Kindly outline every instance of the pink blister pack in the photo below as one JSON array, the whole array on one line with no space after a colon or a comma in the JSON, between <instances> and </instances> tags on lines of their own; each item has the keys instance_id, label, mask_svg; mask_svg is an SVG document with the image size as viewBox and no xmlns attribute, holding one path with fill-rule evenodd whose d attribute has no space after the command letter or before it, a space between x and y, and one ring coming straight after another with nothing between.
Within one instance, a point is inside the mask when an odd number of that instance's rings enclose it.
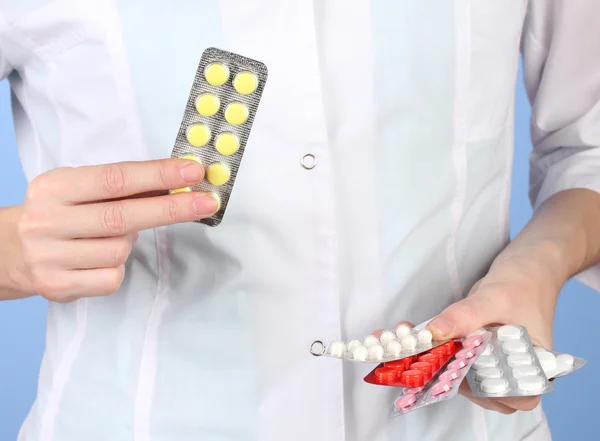
<instances>
[{"instance_id":1,"label":"pink blister pack","mask_svg":"<svg viewBox=\"0 0 600 441\"><path fill-rule=\"evenodd\" d=\"M410 388L404 389L403 394L394 401L391 417L395 417L403 415L423 407L448 400L454 397L458 392L461 383L478 357L486 350L492 336L491 332L486 332L480 335L474 335L463 340L462 345L462 349L455 354L450 362L442 369L438 372L432 380L423 387L417 388Z\"/></svg>"}]
</instances>

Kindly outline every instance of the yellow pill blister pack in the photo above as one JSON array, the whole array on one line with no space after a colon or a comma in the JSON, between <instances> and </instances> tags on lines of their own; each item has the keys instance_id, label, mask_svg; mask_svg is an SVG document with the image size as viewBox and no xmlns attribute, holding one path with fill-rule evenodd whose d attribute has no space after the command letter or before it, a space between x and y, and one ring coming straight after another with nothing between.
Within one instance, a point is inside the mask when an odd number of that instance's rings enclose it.
<instances>
[{"instance_id":1,"label":"yellow pill blister pack","mask_svg":"<svg viewBox=\"0 0 600 441\"><path fill-rule=\"evenodd\" d=\"M262 94L267 80L268 72L266 67L263 63L238 55L215 48L209 48L203 54L200 61L171 157L198 160L205 168L205 179L194 187L174 190L171 193L191 191L210 192L217 196L220 202L220 207L217 213L209 218L196 221L212 227L220 224L224 216Z\"/></svg>"}]
</instances>

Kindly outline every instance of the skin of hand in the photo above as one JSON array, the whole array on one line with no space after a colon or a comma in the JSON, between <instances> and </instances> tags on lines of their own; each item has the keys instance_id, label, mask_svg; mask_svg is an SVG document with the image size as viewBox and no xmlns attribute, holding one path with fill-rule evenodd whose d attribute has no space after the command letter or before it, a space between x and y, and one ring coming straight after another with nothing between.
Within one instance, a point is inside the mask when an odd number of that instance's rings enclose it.
<instances>
[{"instance_id":1,"label":"skin of hand","mask_svg":"<svg viewBox=\"0 0 600 441\"><path fill-rule=\"evenodd\" d=\"M526 327L533 342L548 349L552 349L552 327L558 295L564 283L573 275L600 261L600 195L592 191L583 189L573 189L558 193L544 202L532 220L525 228L494 261L487 275L475 284L466 298L450 306L427 325L435 339L441 340L462 337L483 326L495 324L518 324ZM509 414L519 410L532 410L539 404L540 397L484 399L473 397L467 382L462 382L460 391L463 395L483 408Z\"/></svg>"},{"instance_id":2,"label":"skin of hand","mask_svg":"<svg viewBox=\"0 0 600 441\"><path fill-rule=\"evenodd\" d=\"M188 187L204 179L204 168L195 161L179 159L167 159L154 161L113 163L104 165L54 169L37 177L29 184L23 206L4 209L0 215L5 245L2 255L2 298L23 297L37 293L51 301L69 302L79 298L110 295L118 290L124 279L126 262L139 231L208 217L218 210L219 202L213 195L194 192L164 194L169 190Z\"/></svg>"},{"instance_id":3,"label":"skin of hand","mask_svg":"<svg viewBox=\"0 0 600 441\"><path fill-rule=\"evenodd\" d=\"M554 285L549 274L544 273L549 270L529 262L529 264L507 261L503 261L493 266L489 273L474 286L467 298L450 306L428 325L435 339L441 340L462 337L483 326L495 324L518 324L526 327L533 342L548 349L552 349L552 328L555 306L560 286ZM461 383L460 390L461 394L483 408L509 414L519 410L532 410L539 404L540 396L529 397L484 399L473 396L466 380Z\"/></svg>"}]
</instances>

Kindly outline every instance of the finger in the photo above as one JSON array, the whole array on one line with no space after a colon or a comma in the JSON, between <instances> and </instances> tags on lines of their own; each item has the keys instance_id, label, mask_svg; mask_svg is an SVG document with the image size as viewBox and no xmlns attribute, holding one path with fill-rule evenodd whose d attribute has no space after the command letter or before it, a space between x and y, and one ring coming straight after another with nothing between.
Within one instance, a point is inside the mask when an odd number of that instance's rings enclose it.
<instances>
[{"instance_id":1,"label":"finger","mask_svg":"<svg viewBox=\"0 0 600 441\"><path fill-rule=\"evenodd\" d=\"M117 199L148 192L175 189L189 186L202 181L205 171L199 162L181 159L164 159L163 160L132 162L125 162L102 165L60 169L50 172L46 180L54 180L54 185L50 186L59 198L68 203L76 203Z\"/></svg>"},{"instance_id":2,"label":"finger","mask_svg":"<svg viewBox=\"0 0 600 441\"><path fill-rule=\"evenodd\" d=\"M79 239L56 242L55 244L50 244L44 253L42 262L63 270L105 268L118 267L126 262L130 254L135 238L134 234L117 237L96 238L88 239Z\"/></svg>"},{"instance_id":3,"label":"finger","mask_svg":"<svg viewBox=\"0 0 600 441\"><path fill-rule=\"evenodd\" d=\"M131 199L115 202L108 202L71 207L67 208L70 216L64 216L64 221L59 223L58 228L60 237L73 238L85 238L121 236L133 232L173 224L192 221L207 217L215 213L219 207L219 202L213 194L189 192L143 199Z\"/></svg>"},{"instance_id":4,"label":"finger","mask_svg":"<svg viewBox=\"0 0 600 441\"><path fill-rule=\"evenodd\" d=\"M476 397L467 397L470 401L482 408L487 410L494 411L498 412L502 414L509 415L515 413L516 409L507 406L502 403L498 402L494 399L488 399Z\"/></svg>"},{"instance_id":5,"label":"finger","mask_svg":"<svg viewBox=\"0 0 600 441\"><path fill-rule=\"evenodd\" d=\"M105 268L85 270L75 270L65 271L55 274L51 277L44 278L38 289L39 294L51 301L63 303L73 301L79 298L105 296L115 293L120 287L124 279L125 273L125 267L122 265L116 268Z\"/></svg>"},{"instance_id":6,"label":"finger","mask_svg":"<svg viewBox=\"0 0 600 441\"><path fill-rule=\"evenodd\" d=\"M441 340L464 337L474 330L497 321L498 313L498 306L492 302L493 296L481 295L477 293L451 305L429 323L428 328L432 333L434 339Z\"/></svg>"},{"instance_id":7,"label":"finger","mask_svg":"<svg viewBox=\"0 0 600 441\"><path fill-rule=\"evenodd\" d=\"M498 398L497 401L502 404L513 409L523 411L530 411L534 409L539 405L540 401L540 396L532 396L530 397L525 397L503 398Z\"/></svg>"}]
</instances>

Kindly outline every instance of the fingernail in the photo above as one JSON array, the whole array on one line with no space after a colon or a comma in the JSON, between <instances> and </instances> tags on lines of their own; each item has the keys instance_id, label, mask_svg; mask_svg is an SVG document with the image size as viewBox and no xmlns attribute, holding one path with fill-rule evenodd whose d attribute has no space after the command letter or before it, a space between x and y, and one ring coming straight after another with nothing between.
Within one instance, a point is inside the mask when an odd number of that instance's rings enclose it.
<instances>
[{"instance_id":1,"label":"fingernail","mask_svg":"<svg viewBox=\"0 0 600 441\"><path fill-rule=\"evenodd\" d=\"M191 163L183 167L180 171L180 175L182 179L186 182L191 182L195 183L199 182L203 179L204 175L204 169L200 164L196 163Z\"/></svg>"},{"instance_id":2,"label":"fingernail","mask_svg":"<svg viewBox=\"0 0 600 441\"><path fill-rule=\"evenodd\" d=\"M211 193L207 193L199 197L194 200L192 206L193 212L198 216L204 216L211 215L215 213L219 210L220 206L220 202L217 196Z\"/></svg>"},{"instance_id":3,"label":"fingernail","mask_svg":"<svg viewBox=\"0 0 600 441\"><path fill-rule=\"evenodd\" d=\"M431 321L428 326L432 332L432 333L436 334L441 337L449 336L454 329L453 323L449 320L443 317L439 317Z\"/></svg>"}]
</instances>

